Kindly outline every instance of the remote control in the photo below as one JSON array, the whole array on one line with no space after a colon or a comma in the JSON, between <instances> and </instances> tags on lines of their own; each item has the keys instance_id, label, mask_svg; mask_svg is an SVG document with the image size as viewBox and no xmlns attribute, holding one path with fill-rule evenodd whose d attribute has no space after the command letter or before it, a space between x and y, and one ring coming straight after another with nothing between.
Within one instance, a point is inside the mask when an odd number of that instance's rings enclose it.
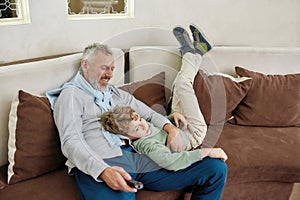
<instances>
[{"instance_id":1,"label":"remote control","mask_svg":"<svg viewBox=\"0 0 300 200\"><path fill-rule=\"evenodd\" d=\"M128 185L137 189L140 190L143 188L143 183L135 180L129 180L131 181L126 180L126 181Z\"/></svg>"}]
</instances>

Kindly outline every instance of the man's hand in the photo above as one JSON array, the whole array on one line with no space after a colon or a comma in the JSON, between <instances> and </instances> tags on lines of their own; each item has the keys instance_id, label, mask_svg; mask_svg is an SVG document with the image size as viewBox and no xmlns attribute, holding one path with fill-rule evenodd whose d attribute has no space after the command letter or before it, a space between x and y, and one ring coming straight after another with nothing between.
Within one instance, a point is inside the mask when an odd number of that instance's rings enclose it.
<instances>
[{"instance_id":1,"label":"man's hand","mask_svg":"<svg viewBox=\"0 0 300 200\"><path fill-rule=\"evenodd\" d=\"M100 177L111 189L116 190L122 190L126 192L137 192L137 189L128 186L125 180L131 180L131 177L123 168L115 166L113 166L105 169L100 175Z\"/></svg>"},{"instance_id":2,"label":"man's hand","mask_svg":"<svg viewBox=\"0 0 300 200\"><path fill-rule=\"evenodd\" d=\"M175 113L172 113L173 119L174 117L175 124L177 128L181 128L183 130L187 129L187 121L185 117L181 114L177 112L173 112Z\"/></svg>"},{"instance_id":3,"label":"man's hand","mask_svg":"<svg viewBox=\"0 0 300 200\"><path fill-rule=\"evenodd\" d=\"M164 129L168 134L167 142L166 146L169 148L173 151L178 152L182 152L184 148L184 145L183 140L179 132L178 128L177 128L171 124L165 124Z\"/></svg>"},{"instance_id":4,"label":"man's hand","mask_svg":"<svg viewBox=\"0 0 300 200\"><path fill-rule=\"evenodd\" d=\"M224 149L218 148L202 148L204 149L200 149L201 155L202 160L205 157L217 158L220 159L225 162L228 158L228 157L224 151L222 150Z\"/></svg>"}]
</instances>

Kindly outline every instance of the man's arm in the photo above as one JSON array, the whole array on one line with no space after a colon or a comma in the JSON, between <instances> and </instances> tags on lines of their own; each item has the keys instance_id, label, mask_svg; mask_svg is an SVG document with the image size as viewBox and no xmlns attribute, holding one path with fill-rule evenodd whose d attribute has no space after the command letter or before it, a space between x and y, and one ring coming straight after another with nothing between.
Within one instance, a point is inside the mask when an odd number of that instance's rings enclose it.
<instances>
[{"instance_id":1,"label":"man's arm","mask_svg":"<svg viewBox=\"0 0 300 200\"><path fill-rule=\"evenodd\" d=\"M101 173L109 166L103 161L101 157L96 154L89 146L86 142L84 137L82 133L83 125L83 121L82 117L83 113L83 104L82 99L78 93L75 88L68 88L62 91L56 103L54 110L54 116L55 122L59 132L62 148L62 153L66 156L68 160L67 162L68 166L73 165L77 167L81 171L90 175L96 180Z\"/></svg>"},{"instance_id":2,"label":"man's arm","mask_svg":"<svg viewBox=\"0 0 300 200\"><path fill-rule=\"evenodd\" d=\"M131 176L120 167L112 166L107 165L99 155L90 148L82 134L83 128L83 99L79 97L81 95L76 93L76 89L72 88L68 88L60 94L60 96L56 103L54 112L54 116L57 127L59 131L62 146L62 150L64 154L68 159L69 165L67 166L76 167L81 171L92 176L96 181L102 181L106 183L111 189L116 190L122 190L126 192L136 192L136 189L128 186L125 180L131 180ZM83 98L86 99L87 97Z\"/></svg>"},{"instance_id":3,"label":"man's arm","mask_svg":"<svg viewBox=\"0 0 300 200\"><path fill-rule=\"evenodd\" d=\"M129 93L121 89L114 87L115 93L116 95L113 96L114 104L117 105L123 105L132 107L139 115L147 121L150 122L160 129L162 129L165 124L171 123L167 118L158 113L153 110L148 106L139 100Z\"/></svg>"}]
</instances>

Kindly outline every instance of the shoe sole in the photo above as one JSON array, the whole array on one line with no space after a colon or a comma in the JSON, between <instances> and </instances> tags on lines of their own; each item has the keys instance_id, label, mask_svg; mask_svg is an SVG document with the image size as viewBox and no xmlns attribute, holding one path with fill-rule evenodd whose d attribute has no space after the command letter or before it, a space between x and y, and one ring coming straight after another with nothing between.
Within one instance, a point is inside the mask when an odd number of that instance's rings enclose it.
<instances>
[{"instance_id":1,"label":"shoe sole","mask_svg":"<svg viewBox=\"0 0 300 200\"><path fill-rule=\"evenodd\" d=\"M203 38L206 42L204 42L208 44L210 48L208 48L208 51L211 50L213 45L212 44L207 38L206 36L198 26L194 24L190 24L190 25L189 27L192 33L194 40L195 41L197 41L198 42L195 37L194 35L194 31L196 30L199 31L199 32Z\"/></svg>"},{"instance_id":2,"label":"shoe sole","mask_svg":"<svg viewBox=\"0 0 300 200\"><path fill-rule=\"evenodd\" d=\"M182 47L187 48L188 48L187 52L193 52L194 50L194 46L192 42L190 37L189 37L188 33L184 28L180 26L176 26L173 30L173 33L175 37L178 41ZM188 44L186 45L182 45L182 41L184 41L185 44ZM178 38L180 37L181 39Z\"/></svg>"}]
</instances>

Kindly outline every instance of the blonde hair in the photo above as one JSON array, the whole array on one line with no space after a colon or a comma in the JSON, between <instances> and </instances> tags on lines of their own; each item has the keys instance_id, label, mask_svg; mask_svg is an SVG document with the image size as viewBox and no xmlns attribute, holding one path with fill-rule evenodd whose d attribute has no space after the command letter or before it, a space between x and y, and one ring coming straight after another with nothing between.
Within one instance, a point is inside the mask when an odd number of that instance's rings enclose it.
<instances>
[{"instance_id":1,"label":"blonde hair","mask_svg":"<svg viewBox=\"0 0 300 200\"><path fill-rule=\"evenodd\" d=\"M129 106L115 106L114 108L109 111L106 112L101 116L100 121L104 128L108 131L112 133L119 134L127 136L128 131L129 127L129 123L133 120L136 119L137 115L135 114L135 110L133 109Z\"/></svg>"}]
</instances>

